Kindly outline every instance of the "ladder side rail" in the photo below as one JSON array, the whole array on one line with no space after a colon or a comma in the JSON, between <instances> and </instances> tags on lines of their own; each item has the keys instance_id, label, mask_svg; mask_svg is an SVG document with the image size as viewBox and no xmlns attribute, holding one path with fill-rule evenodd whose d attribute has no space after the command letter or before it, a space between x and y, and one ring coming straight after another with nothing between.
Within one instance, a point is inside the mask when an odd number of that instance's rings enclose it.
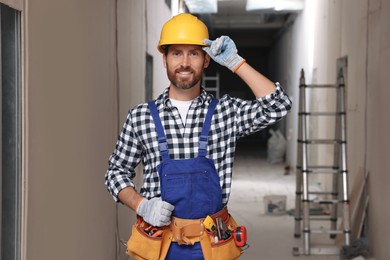
<instances>
[{"instance_id":1,"label":"ladder side rail","mask_svg":"<svg viewBox=\"0 0 390 260\"><path fill-rule=\"evenodd\" d=\"M309 217L310 213L309 188L308 171L307 162L308 158L307 153L307 142L303 142L302 145L302 190L303 188L302 196L303 208L302 206L303 212L303 238L304 242L303 246L305 255L310 255L310 226ZM306 121L306 116L302 116L302 123L303 125L302 130L303 134L303 138L306 139L307 130Z\"/></svg>"},{"instance_id":2,"label":"ladder side rail","mask_svg":"<svg viewBox=\"0 0 390 260\"><path fill-rule=\"evenodd\" d=\"M350 226L349 200L348 182L347 159L347 153L346 142L347 144L346 135L346 116L345 93L345 87L343 74L341 70L339 78L339 85L341 97L341 102L342 102L341 106L342 110L340 115L341 133L341 162L342 182L343 190L342 188L343 196L343 208L344 238L344 242L345 246L350 246L350 235L351 231Z\"/></svg>"},{"instance_id":3,"label":"ladder side rail","mask_svg":"<svg viewBox=\"0 0 390 260\"><path fill-rule=\"evenodd\" d=\"M303 236L304 234L303 241L304 255L309 255L310 253L310 215L309 187L308 165L308 152L307 154L308 145L305 141L302 144L302 187L303 191L302 195L303 207ZM307 117L302 115L302 134L304 141L307 137Z\"/></svg>"},{"instance_id":4,"label":"ladder side rail","mask_svg":"<svg viewBox=\"0 0 390 260\"><path fill-rule=\"evenodd\" d=\"M335 118L335 124L334 135L336 140L340 140L340 143L334 146L334 156L333 160L334 168L341 169L341 159L340 155L341 141L341 122L342 104L342 100L343 96L340 92L339 82L335 85L337 86L336 93L336 111L337 115ZM339 173L333 175L332 180L332 199L334 200L339 199L339 180L341 175L339 170ZM331 207L331 216L330 229L335 230L337 229L338 209L339 204L332 204ZM336 234L331 234L330 238L336 238Z\"/></svg>"},{"instance_id":5,"label":"ladder side rail","mask_svg":"<svg viewBox=\"0 0 390 260\"><path fill-rule=\"evenodd\" d=\"M216 74L216 98L220 98L220 76L218 71Z\"/></svg>"},{"instance_id":6,"label":"ladder side rail","mask_svg":"<svg viewBox=\"0 0 390 260\"><path fill-rule=\"evenodd\" d=\"M307 84L307 88L313 89L314 88L321 88L326 89L337 88L337 86L333 84Z\"/></svg>"},{"instance_id":7,"label":"ladder side rail","mask_svg":"<svg viewBox=\"0 0 390 260\"><path fill-rule=\"evenodd\" d=\"M310 222L310 205L309 196L308 163L308 153L307 148L308 150L307 135L308 131L307 118L306 113L305 113L301 113L300 121L301 125L302 137L301 143L302 141L302 188L303 192L302 197L303 206L302 204L303 216L303 247L305 256L310 254ZM302 97L302 109L306 112L306 85L301 85ZM303 76L303 69L302 74Z\"/></svg>"},{"instance_id":8,"label":"ladder side rail","mask_svg":"<svg viewBox=\"0 0 390 260\"><path fill-rule=\"evenodd\" d=\"M295 209L294 213L295 225L294 237L298 239L301 235L301 231L302 211L302 166L302 142L298 141L298 145L297 150L298 150L297 157L296 178L296 190L295 197L296 195L295 202Z\"/></svg>"},{"instance_id":9,"label":"ladder side rail","mask_svg":"<svg viewBox=\"0 0 390 260\"><path fill-rule=\"evenodd\" d=\"M294 237L298 239L301 235L302 208L302 147L303 143L302 142L303 138L302 131L302 126L301 122L303 113L307 110L305 109L306 105L305 98L305 83L304 72L302 68L300 77L299 88L299 95L298 128L297 152L296 178L296 190L295 209L294 216L295 220L295 224Z\"/></svg>"}]
</instances>

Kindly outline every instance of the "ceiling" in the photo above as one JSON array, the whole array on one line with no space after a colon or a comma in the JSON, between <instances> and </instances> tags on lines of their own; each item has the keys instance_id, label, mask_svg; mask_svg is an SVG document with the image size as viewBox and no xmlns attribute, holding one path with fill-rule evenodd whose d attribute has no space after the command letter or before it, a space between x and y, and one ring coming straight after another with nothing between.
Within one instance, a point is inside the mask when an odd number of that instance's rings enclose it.
<instances>
[{"instance_id":1,"label":"ceiling","mask_svg":"<svg viewBox=\"0 0 390 260\"><path fill-rule=\"evenodd\" d=\"M198 15L201 20L205 22L209 29L210 38L215 38L221 35L228 35L239 45L243 47L262 47L266 48L271 46L277 37L280 35L284 28L293 22L296 14L292 12L261 11L246 11L246 0L220 0L218 3L218 12L213 14L200 14Z\"/></svg>"}]
</instances>

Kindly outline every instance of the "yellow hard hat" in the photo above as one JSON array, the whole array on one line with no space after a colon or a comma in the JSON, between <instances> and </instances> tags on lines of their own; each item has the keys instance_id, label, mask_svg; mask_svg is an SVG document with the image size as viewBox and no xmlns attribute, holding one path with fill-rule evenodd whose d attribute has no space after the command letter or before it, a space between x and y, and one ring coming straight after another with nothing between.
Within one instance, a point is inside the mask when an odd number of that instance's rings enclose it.
<instances>
[{"instance_id":1,"label":"yellow hard hat","mask_svg":"<svg viewBox=\"0 0 390 260\"><path fill-rule=\"evenodd\" d=\"M188 44L206 46L202 41L209 38L207 26L195 16L187 13L183 13L173 17L165 23L162 29L159 42L157 48L162 53L164 52L163 47L164 45L179 44Z\"/></svg>"}]
</instances>

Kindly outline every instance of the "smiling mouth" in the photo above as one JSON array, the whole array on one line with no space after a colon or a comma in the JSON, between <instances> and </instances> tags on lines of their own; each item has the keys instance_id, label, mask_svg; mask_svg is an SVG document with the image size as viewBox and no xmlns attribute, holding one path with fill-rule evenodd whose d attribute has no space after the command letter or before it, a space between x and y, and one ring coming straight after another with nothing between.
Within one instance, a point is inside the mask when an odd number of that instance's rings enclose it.
<instances>
[{"instance_id":1,"label":"smiling mouth","mask_svg":"<svg viewBox=\"0 0 390 260\"><path fill-rule=\"evenodd\" d=\"M192 71L178 71L177 74L179 78L185 79L189 78L193 75Z\"/></svg>"},{"instance_id":2,"label":"smiling mouth","mask_svg":"<svg viewBox=\"0 0 390 260\"><path fill-rule=\"evenodd\" d=\"M177 73L181 75L188 75L192 74L192 71L178 71Z\"/></svg>"}]
</instances>

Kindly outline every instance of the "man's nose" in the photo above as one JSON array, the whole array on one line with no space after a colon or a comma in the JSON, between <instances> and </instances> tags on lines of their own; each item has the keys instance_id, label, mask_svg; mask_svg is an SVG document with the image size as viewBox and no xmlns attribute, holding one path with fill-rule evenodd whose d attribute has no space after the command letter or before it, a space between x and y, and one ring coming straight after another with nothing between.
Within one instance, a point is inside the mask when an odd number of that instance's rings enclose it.
<instances>
[{"instance_id":1,"label":"man's nose","mask_svg":"<svg viewBox=\"0 0 390 260\"><path fill-rule=\"evenodd\" d=\"M190 64L190 60L188 55L183 55L182 61L181 64L183 67L188 67Z\"/></svg>"}]
</instances>

